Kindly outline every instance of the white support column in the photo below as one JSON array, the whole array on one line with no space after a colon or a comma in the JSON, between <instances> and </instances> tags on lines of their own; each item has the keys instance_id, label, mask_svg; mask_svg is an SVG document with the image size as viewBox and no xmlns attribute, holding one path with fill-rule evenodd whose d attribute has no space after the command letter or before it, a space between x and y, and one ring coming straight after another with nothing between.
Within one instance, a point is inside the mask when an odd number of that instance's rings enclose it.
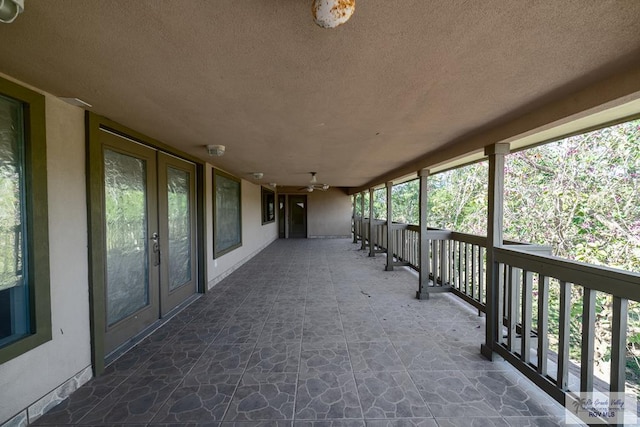
<instances>
[{"instance_id":1,"label":"white support column","mask_svg":"<svg viewBox=\"0 0 640 427\"><path fill-rule=\"evenodd\" d=\"M364 220L365 210L364 197L365 193L361 191L360 195L361 215L360 232L361 230L361 246L360 250L365 250L366 248L366 243L364 225Z\"/></svg>"},{"instance_id":2,"label":"white support column","mask_svg":"<svg viewBox=\"0 0 640 427\"><path fill-rule=\"evenodd\" d=\"M353 207L352 211L353 211L352 215L353 239L353 243L356 244L357 242L357 227L356 212L357 200L357 196L355 193L353 196Z\"/></svg>"},{"instance_id":3,"label":"white support column","mask_svg":"<svg viewBox=\"0 0 640 427\"><path fill-rule=\"evenodd\" d=\"M494 248L503 246L504 175L505 156L509 153L510 147L508 143L498 143L491 146L485 147L485 153L488 157L489 161L488 192L488 206L486 272L486 323L485 342L481 347L481 352L488 360L493 360L493 352L494 346L502 332L503 315L502 311L503 289L499 285L498 268L494 261Z\"/></svg>"},{"instance_id":4,"label":"white support column","mask_svg":"<svg viewBox=\"0 0 640 427\"><path fill-rule=\"evenodd\" d=\"M419 262L420 271L419 272L419 286L416 295L416 299L429 299L428 289L430 270L430 249L427 234L428 229L427 224L428 181L429 169L424 169L418 172L420 182L419 195L419 225L420 229Z\"/></svg>"},{"instance_id":5,"label":"white support column","mask_svg":"<svg viewBox=\"0 0 640 427\"><path fill-rule=\"evenodd\" d=\"M375 257L375 250L376 250L374 242L374 234L375 230L374 223L374 189L370 187L369 192L369 257Z\"/></svg>"},{"instance_id":6,"label":"white support column","mask_svg":"<svg viewBox=\"0 0 640 427\"><path fill-rule=\"evenodd\" d=\"M386 182L386 194L387 216L387 261L385 269L387 271L393 271L393 263L394 265L393 256L393 234L392 223L393 225L392 217L392 194L393 182L389 181L390 182Z\"/></svg>"}]
</instances>

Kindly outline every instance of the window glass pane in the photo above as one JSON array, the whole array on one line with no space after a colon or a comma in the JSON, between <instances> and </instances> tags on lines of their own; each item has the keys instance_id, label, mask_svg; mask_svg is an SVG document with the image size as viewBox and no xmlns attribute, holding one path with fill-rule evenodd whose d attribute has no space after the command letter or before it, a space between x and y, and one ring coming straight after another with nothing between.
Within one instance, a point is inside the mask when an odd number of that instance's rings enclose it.
<instances>
[{"instance_id":1,"label":"window glass pane","mask_svg":"<svg viewBox=\"0 0 640 427\"><path fill-rule=\"evenodd\" d=\"M28 284L26 278L24 247L25 226L24 203L23 152L24 148L22 106L20 102L0 96L0 347L30 334L29 320L30 316L29 311Z\"/></svg>"},{"instance_id":2,"label":"window glass pane","mask_svg":"<svg viewBox=\"0 0 640 427\"><path fill-rule=\"evenodd\" d=\"M169 167L167 171L168 215L168 226L169 234L168 238L169 264L169 289L172 290L191 281L191 238L190 219L191 215L190 196L190 177L188 172Z\"/></svg>"},{"instance_id":3,"label":"window glass pane","mask_svg":"<svg viewBox=\"0 0 640 427\"><path fill-rule=\"evenodd\" d=\"M144 160L109 150L105 150L104 156L107 263L107 319L109 326L134 313L149 303L148 274L148 262L147 211L146 164Z\"/></svg>"}]
</instances>

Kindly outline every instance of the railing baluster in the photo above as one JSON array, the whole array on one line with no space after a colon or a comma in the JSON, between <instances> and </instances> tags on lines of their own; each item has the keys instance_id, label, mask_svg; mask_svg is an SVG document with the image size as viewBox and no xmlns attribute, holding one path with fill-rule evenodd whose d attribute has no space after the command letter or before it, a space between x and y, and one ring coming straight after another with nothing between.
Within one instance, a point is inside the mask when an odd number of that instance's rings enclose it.
<instances>
[{"instance_id":1,"label":"railing baluster","mask_svg":"<svg viewBox=\"0 0 640 427\"><path fill-rule=\"evenodd\" d=\"M569 365L569 357L570 317L571 293L571 286L564 281L560 281L559 332L558 366L557 379L557 385L561 390L566 391L568 387Z\"/></svg>"},{"instance_id":2,"label":"railing baluster","mask_svg":"<svg viewBox=\"0 0 640 427\"><path fill-rule=\"evenodd\" d=\"M470 297L474 299L476 294L475 290L477 286L477 278L476 271L477 261L476 257L477 247L476 245L472 245L471 248L471 288Z\"/></svg>"},{"instance_id":3,"label":"railing baluster","mask_svg":"<svg viewBox=\"0 0 640 427\"><path fill-rule=\"evenodd\" d=\"M478 296L478 301L486 305L483 295L484 291L485 269L485 258L484 254L486 253L486 249L481 247L480 246L478 256L479 277Z\"/></svg>"},{"instance_id":4,"label":"railing baluster","mask_svg":"<svg viewBox=\"0 0 640 427\"><path fill-rule=\"evenodd\" d=\"M464 256L464 243L461 241L459 241L458 244L459 253L458 262L459 285L459 289L462 293L464 282L463 258Z\"/></svg>"},{"instance_id":5,"label":"railing baluster","mask_svg":"<svg viewBox=\"0 0 640 427\"><path fill-rule=\"evenodd\" d=\"M439 242L440 246L439 250L440 258L440 264L439 273L441 285L444 286L446 285L445 272L446 258L445 245L445 241L444 239Z\"/></svg>"},{"instance_id":6,"label":"railing baluster","mask_svg":"<svg viewBox=\"0 0 640 427\"><path fill-rule=\"evenodd\" d=\"M540 375L547 376L548 345L548 306L549 284L549 278L540 274L538 276L538 322L537 329L538 341L537 354L538 360L537 367L537 371Z\"/></svg>"},{"instance_id":7,"label":"railing baluster","mask_svg":"<svg viewBox=\"0 0 640 427\"><path fill-rule=\"evenodd\" d=\"M509 265L508 270L507 294L508 298L507 325L508 325L507 338L507 344L510 352L514 352L517 332L517 317L518 295L518 288L519 290L518 281L519 275L517 269Z\"/></svg>"},{"instance_id":8,"label":"railing baluster","mask_svg":"<svg viewBox=\"0 0 640 427\"><path fill-rule=\"evenodd\" d=\"M505 276L506 276L508 270L504 264L500 263L499 262L497 271L498 279L497 294L498 292L497 299L498 303L497 306L497 311L496 315L498 320L497 325L498 330L496 332L497 343L502 344L505 342L503 332L503 322L505 310L504 303L506 301L505 286L507 281Z\"/></svg>"},{"instance_id":9,"label":"railing baluster","mask_svg":"<svg viewBox=\"0 0 640 427\"><path fill-rule=\"evenodd\" d=\"M455 272L455 241L451 240L449 243L449 263L448 267L450 272L449 274L450 280L450 284L454 289L455 287L455 283L456 279Z\"/></svg>"},{"instance_id":10,"label":"railing baluster","mask_svg":"<svg viewBox=\"0 0 640 427\"><path fill-rule=\"evenodd\" d=\"M469 243L465 243L465 289L464 293L468 296L470 292L470 288L472 284L472 271L470 267L471 266L470 259L470 249L471 245Z\"/></svg>"},{"instance_id":11,"label":"railing baluster","mask_svg":"<svg viewBox=\"0 0 640 427\"><path fill-rule=\"evenodd\" d=\"M440 276L442 285L446 287L447 281L447 272L446 268L447 258L447 254L446 249L447 245L447 241L443 239L440 242Z\"/></svg>"},{"instance_id":12,"label":"railing baluster","mask_svg":"<svg viewBox=\"0 0 640 427\"><path fill-rule=\"evenodd\" d=\"M431 272L433 276L433 283L434 287L437 286L438 261L438 241L436 240L431 240L432 246L431 254L432 258L431 260L432 262L432 268Z\"/></svg>"},{"instance_id":13,"label":"railing baluster","mask_svg":"<svg viewBox=\"0 0 640 427\"><path fill-rule=\"evenodd\" d=\"M450 243L449 251L450 253L450 264L449 262L450 276L451 286L456 289L457 283L457 276L455 267L456 259L456 242L452 240Z\"/></svg>"},{"instance_id":14,"label":"railing baluster","mask_svg":"<svg viewBox=\"0 0 640 427\"><path fill-rule=\"evenodd\" d=\"M412 257L416 266L420 266L419 257L419 251L420 233L413 233L412 252Z\"/></svg>"},{"instance_id":15,"label":"railing baluster","mask_svg":"<svg viewBox=\"0 0 640 427\"><path fill-rule=\"evenodd\" d=\"M613 296L612 340L611 345L611 361L610 384L610 392L625 393L626 363L626 340L628 316L628 300Z\"/></svg>"},{"instance_id":16,"label":"railing baluster","mask_svg":"<svg viewBox=\"0 0 640 427\"><path fill-rule=\"evenodd\" d=\"M585 287L583 290L583 305L582 328L581 357L581 379L580 383L582 392L593 392L593 372L594 352L595 330L595 313L596 291Z\"/></svg>"},{"instance_id":17,"label":"railing baluster","mask_svg":"<svg viewBox=\"0 0 640 427\"><path fill-rule=\"evenodd\" d=\"M529 363L530 360L532 313L532 299L533 277L533 273L528 271L523 271L522 302L522 322L521 331L522 335L521 344L521 360L525 363Z\"/></svg>"}]
</instances>

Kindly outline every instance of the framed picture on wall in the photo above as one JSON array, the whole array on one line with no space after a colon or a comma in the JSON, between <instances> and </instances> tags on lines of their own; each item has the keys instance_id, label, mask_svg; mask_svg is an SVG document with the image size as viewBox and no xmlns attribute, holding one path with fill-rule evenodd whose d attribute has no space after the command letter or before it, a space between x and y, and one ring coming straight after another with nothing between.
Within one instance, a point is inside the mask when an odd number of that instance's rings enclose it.
<instances>
[{"instance_id":1,"label":"framed picture on wall","mask_svg":"<svg viewBox=\"0 0 640 427\"><path fill-rule=\"evenodd\" d=\"M241 201L241 180L217 169L213 169L213 200L214 258L219 257L237 248L242 246Z\"/></svg>"},{"instance_id":2,"label":"framed picture on wall","mask_svg":"<svg viewBox=\"0 0 640 427\"><path fill-rule=\"evenodd\" d=\"M271 223L275 221L275 192L267 188L262 187L262 225L266 224Z\"/></svg>"}]
</instances>

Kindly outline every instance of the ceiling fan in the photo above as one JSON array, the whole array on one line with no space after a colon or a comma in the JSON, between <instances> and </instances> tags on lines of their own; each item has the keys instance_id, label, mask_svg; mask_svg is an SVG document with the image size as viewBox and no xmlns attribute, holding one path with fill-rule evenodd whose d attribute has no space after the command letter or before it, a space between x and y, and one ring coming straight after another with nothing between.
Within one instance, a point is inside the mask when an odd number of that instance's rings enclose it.
<instances>
[{"instance_id":1,"label":"ceiling fan","mask_svg":"<svg viewBox=\"0 0 640 427\"><path fill-rule=\"evenodd\" d=\"M310 182L309 183L306 187L302 187L297 190L301 191L299 190L304 190L310 193L314 191L314 190L318 190L325 191L329 189L329 185L327 184L318 184L317 181L316 172L310 172L311 176Z\"/></svg>"}]
</instances>

